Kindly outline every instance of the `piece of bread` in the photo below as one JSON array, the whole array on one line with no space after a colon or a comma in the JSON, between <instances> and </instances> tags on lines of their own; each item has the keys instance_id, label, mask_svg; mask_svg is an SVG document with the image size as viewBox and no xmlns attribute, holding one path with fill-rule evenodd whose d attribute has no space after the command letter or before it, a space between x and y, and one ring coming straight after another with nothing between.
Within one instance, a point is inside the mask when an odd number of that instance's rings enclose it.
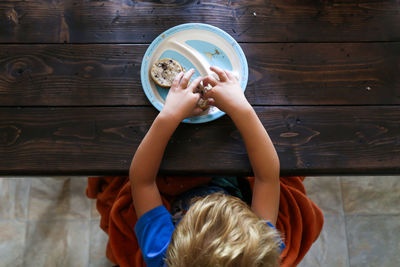
<instances>
[{"instance_id":1,"label":"piece of bread","mask_svg":"<svg viewBox=\"0 0 400 267\"><path fill-rule=\"evenodd\" d=\"M183 70L182 66L175 60L170 58L166 58L164 59L160 59L154 63L151 69L151 76L155 83L160 86L166 88L172 87L171 86L173 81L177 74L178 75Z\"/></svg>"},{"instance_id":2,"label":"piece of bread","mask_svg":"<svg viewBox=\"0 0 400 267\"><path fill-rule=\"evenodd\" d=\"M209 108L208 99L205 99L203 98L205 93L212 88L210 84L209 84L206 86L203 85L203 81L202 80L196 90L196 92L200 94L201 97L200 98L197 105L204 110L207 110L205 109Z\"/></svg>"}]
</instances>

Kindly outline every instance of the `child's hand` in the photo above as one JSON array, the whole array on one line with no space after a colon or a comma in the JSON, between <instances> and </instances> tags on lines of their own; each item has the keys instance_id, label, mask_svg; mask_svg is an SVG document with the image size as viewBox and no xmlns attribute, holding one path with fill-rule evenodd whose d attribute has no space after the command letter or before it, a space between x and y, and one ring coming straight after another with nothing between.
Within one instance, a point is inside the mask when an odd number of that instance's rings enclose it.
<instances>
[{"instance_id":1,"label":"child's hand","mask_svg":"<svg viewBox=\"0 0 400 267\"><path fill-rule=\"evenodd\" d=\"M219 77L219 81L214 78L210 76L205 77L203 81L204 85L210 84L213 88L207 92L205 96L212 99L209 104L216 106L221 110L227 113L229 116L236 111L249 106L249 104L239 83L235 76L230 72L226 70L223 70L217 67L211 67L210 69L216 73Z\"/></svg>"},{"instance_id":2,"label":"child's hand","mask_svg":"<svg viewBox=\"0 0 400 267\"><path fill-rule=\"evenodd\" d=\"M182 72L177 75L174 80L167 96L164 107L161 112L167 116L175 119L179 122L188 117L199 115L203 110L197 106L198 101L200 98L200 94L194 92L202 79L203 78L199 77L192 81L188 87L188 83L191 77L194 73L193 68L185 74Z\"/></svg>"}]
</instances>

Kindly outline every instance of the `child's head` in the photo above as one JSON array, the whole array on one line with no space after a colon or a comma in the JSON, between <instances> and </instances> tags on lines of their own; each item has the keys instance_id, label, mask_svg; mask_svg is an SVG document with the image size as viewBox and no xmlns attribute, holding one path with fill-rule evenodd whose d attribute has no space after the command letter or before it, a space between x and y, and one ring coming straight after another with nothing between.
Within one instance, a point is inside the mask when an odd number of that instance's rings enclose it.
<instances>
[{"instance_id":1,"label":"child's head","mask_svg":"<svg viewBox=\"0 0 400 267\"><path fill-rule=\"evenodd\" d=\"M170 245L167 250L166 262L168 266L180 267L187 266L279 266L279 235L276 230L268 226L264 220L259 218L244 202L237 198L219 193L216 193L199 200L194 203L177 226L173 234Z\"/></svg>"}]
</instances>

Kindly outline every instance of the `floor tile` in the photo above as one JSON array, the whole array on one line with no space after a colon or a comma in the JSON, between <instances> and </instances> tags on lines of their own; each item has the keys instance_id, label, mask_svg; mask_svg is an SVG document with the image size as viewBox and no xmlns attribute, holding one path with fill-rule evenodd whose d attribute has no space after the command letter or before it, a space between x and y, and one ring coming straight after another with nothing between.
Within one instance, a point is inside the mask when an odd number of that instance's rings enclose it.
<instances>
[{"instance_id":1,"label":"floor tile","mask_svg":"<svg viewBox=\"0 0 400 267\"><path fill-rule=\"evenodd\" d=\"M342 214L342 203L340 189L340 181L339 177L335 176L323 176L319 177L307 177L304 181L305 188L308 196L312 200L323 210L324 214Z\"/></svg>"},{"instance_id":2,"label":"floor tile","mask_svg":"<svg viewBox=\"0 0 400 267\"><path fill-rule=\"evenodd\" d=\"M39 219L43 220L48 219L83 219L90 218L90 202L85 193L86 187L86 179L63 177L47 177L45 178L36 178L32 180L29 202L29 219Z\"/></svg>"},{"instance_id":3,"label":"floor tile","mask_svg":"<svg viewBox=\"0 0 400 267\"><path fill-rule=\"evenodd\" d=\"M92 219L96 219L96 220L101 218L100 214L97 209L96 206L96 200L94 199L90 199L91 205L91 217Z\"/></svg>"},{"instance_id":4,"label":"floor tile","mask_svg":"<svg viewBox=\"0 0 400 267\"><path fill-rule=\"evenodd\" d=\"M343 215L335 214L326 214L323 229L319 237L308 252L301 263L297 266L304 267L314 266L335 267L348 267L348 255L346 237L344 219Z\"/></svg>"},{"instance_id":5,"label":"floor tile","mask_svg":"<svg viewBox=\"0 0 400 267\"><path fill-rule=\"evenodd\" d=\"M90 222L90 240L89 263L89 267L109 267L114 265L106 258L106 248L108 240L108 236L99 226L99 220L95 220Z\"/></svg>"},{"instance_id":6,"label":"floor tile","mask_svg":"<svg viewBox=\"0 0 400 267\"><path fill-rule=\"evenodd\" d=\"M22 266L23 260L23 256L25 240L26 226L26 222L17 221L13 220L6 220L4 221L0 221L0 266Z\"/></svg>"},{"instance_id":7,"label":"floor tile","mask_svg":"<svg viewBox=\"0 0 400 267\"><path fill-rule=\"evenodd\" d=\"M400 258L400 215L346 215L346 223L348 239L350 266L353 267L364 267L369 266L373 267L377 266L382 267L388 267L399 266Z\"/></svg>"},{"instance_id":8,"label":"floor tile","mask_svg":"<svg viewBox=\"0 0 400 267\"><path fill-rule=\"evenodd\" d=\"M25 266L64 266L85 267L88 265L89 255L89 220L68 221L32 221L28 223L26 245L24 257L24 262Z\"/></svg>"},{"instance_id":9,"label":"floor tile","mask_svg":"<svg viewBox=\"0 0 400 267\"><path fill-rule=\"evenodd\" d=\"M361 177L342 177L341 180L344 212L347 214L400 214L400 176L363 176Z\"/></svg>"},{"instance_id":10,"label":"floor tile","mask_svg":"<svg viewBox=\"0 0 400 267\"><path fill-rule=\"evenodd\" d=\"M20 178L0 178L0 220L12 219L16 219L24 221L27 218L28 202L30 179L22 177Z\"/></svg>"}]
</instances>

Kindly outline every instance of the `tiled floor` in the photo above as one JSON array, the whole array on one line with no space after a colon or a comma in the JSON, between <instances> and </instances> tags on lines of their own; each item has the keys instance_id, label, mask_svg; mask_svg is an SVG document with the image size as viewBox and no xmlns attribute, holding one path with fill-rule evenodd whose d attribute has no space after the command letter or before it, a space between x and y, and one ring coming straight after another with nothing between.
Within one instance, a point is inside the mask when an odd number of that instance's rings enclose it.
<instances>
[{"instance_id":1,"label":"tiled floor","mask_svg":"<svg viewBox=\"0 0 400 267\"><path fill-rule=\"evenodd\" d=\"M107 237L99 227L99 216L95 208L95 202L85 197L86 177L0 177L0 266L113 266L105 257ZM301 267L310 266L398 266L400 259L400 176L350 177L332 177L310 177L306 179L305 184L310 197L322 208L325 216L325 223L322 233L300 265Z\"/></svg>"},{"instance_id":2,"label":"tiled floor","mask_svg":"<svg viewBox=\"0 0 400 267\"><path fill-rule=\"evenodd\" d=\"M325 222L323 230L319 238L314 244L300 265L301 267L310 266L352 266L374 267L399 266L400 258L400 176L369 176L347 177L335 177L310 177L306 179L305 183L308 194L324 212Z\"/></svg>"}]
</instances>

